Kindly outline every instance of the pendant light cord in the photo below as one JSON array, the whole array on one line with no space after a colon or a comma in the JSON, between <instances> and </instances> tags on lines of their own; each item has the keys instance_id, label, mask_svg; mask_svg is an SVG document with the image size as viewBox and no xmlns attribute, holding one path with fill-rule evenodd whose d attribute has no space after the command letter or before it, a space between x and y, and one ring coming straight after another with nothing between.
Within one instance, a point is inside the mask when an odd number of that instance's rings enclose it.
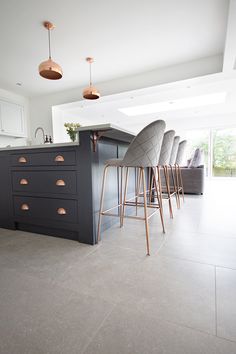
<instances>
[{"instance_id":1,"label":"pendant light cord","mask_svg":"<svg viewBox=\"0 0 236 354\"><path fill-rule=\"evenodd\" d=\"M49 49L49 59L51 59L51 42L50 33L50 29L48 29L48 35Z\"/></svg>"}]
</instances>

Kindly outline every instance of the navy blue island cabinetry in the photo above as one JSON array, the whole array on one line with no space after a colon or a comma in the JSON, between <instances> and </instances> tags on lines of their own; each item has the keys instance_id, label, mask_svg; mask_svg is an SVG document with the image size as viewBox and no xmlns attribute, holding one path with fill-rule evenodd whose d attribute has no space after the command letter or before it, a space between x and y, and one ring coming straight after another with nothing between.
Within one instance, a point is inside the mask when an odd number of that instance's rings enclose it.
<instances>
[{"instance_id":1,"label":"navy blue island cabinetry","mask_svg":"<svg viewBox=\"0 0 236 354\"><path fill-rule=\"evenodd\" d=\"M53 144L40 147L29 147L0 149L0 228L21 230L70 239L89 244L96 244L97 221L99 206L102 175L105 160L112 158L123 157L128 145L133 138L132 134L111 125L82 127L79 133L79 144ZM111 183L108 186L106 203L108 207L117 203L119 182L115 168L110 179ZM108 228L116 221L111 218L104 218L103 229Z\"/></svg>"}]
</instances>

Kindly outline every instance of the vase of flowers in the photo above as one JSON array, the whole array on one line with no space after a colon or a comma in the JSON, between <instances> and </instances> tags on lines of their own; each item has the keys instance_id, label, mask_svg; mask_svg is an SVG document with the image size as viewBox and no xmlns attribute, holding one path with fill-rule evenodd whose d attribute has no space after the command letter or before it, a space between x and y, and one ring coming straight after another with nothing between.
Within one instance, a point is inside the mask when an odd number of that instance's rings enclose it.
<instances>
[{"instance_id":1,"label":"vase of flowers","mask_svg":"<svg viewBox=\"0 0 236 354\"><path fill-rule=\"evenodd\" d=\"M77 137L77 128L81 127L79 123L65 123L64 125L66 129L68 135L69 135L72 142L75 142Z\"/></svg>"}]
</instances>

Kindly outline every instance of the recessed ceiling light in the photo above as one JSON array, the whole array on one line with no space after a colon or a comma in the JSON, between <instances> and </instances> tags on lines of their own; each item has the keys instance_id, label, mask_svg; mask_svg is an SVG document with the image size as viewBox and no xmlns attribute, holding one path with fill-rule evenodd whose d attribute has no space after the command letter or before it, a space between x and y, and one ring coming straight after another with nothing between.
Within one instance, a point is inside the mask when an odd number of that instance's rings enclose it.
<instances>
[{"instance_id":1,"label":"recessed ceiling light","mask_svg":"<svg viewBox=\"0 0 236 354\"><path fill-rule=\"evenodd\" d=\"M187 97L182 99L178 99L174 101L164 101L156 103L136 106L128 107L117 109L121 112L128 116L135 116L154 113L169 111L180 110L190 108L210 105L214 104L225 103L227 92L218 92L218 93L202 95L201 96Z\"/></svg>"}]
</instances>

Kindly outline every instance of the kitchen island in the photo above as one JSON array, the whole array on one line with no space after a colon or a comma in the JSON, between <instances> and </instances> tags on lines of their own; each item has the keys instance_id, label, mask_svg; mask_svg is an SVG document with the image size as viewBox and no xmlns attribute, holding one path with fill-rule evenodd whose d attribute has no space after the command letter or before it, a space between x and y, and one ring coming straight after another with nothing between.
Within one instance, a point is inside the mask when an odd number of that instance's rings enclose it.
<instances>
[{"instance_id":1,"label":"kitchen island","mask_svg":"<svg viewBox=\"0 0 236 354\"><path fill-rule=\"evenodd\" d=\"M1 165L0 176L0 227L25 231L66 238L93 245L97 242L96 238L102 174L105 160L112 158L123 158L129 144L133 138L133 134L111 124L94 126L78 128L78 143L58 144L35 146L16 147L0 149L0 161ZM105 201L107 207L118 203L118 195L119 181L116 168L111 173ZM110 227L116 220L112 218L104 218L103 229Z\"/></svg>"}]
</instances>

